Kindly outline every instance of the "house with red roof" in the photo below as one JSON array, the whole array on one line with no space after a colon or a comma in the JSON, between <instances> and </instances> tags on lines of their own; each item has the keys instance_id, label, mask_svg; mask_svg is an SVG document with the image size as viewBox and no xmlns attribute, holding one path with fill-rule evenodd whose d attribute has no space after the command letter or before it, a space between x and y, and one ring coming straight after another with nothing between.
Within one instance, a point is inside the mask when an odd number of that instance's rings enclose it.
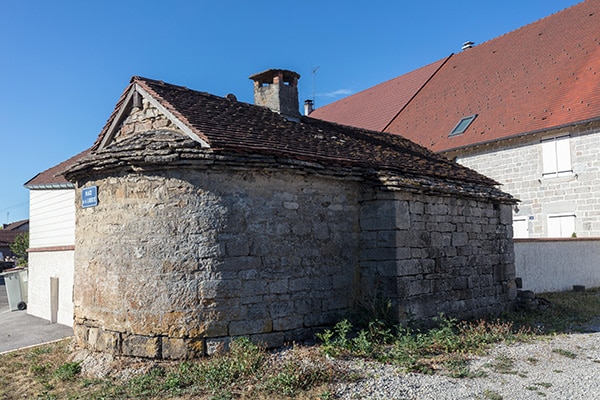
<instances>
[{"instance_id":1,"label":"house with red roof","mask_svg":"<svg viewBox=\"0 0 600 400\"><path fill-rule=\"evenodd\" d=\"M403 136L500 182L505 190L521 201L513 209L514 238L599 238L600 232L600 82L600 0L586 0L574 6L481 44L466 43L462 51L434 63L318 109L311 113L312 117L355 126L366 126ZM592 281L588 271L579 279L590 284L600 284L597 271ZM395 101L395 107L383 109L381 105L389 101ZM597 251L585 252L597 258ZM361 118L354 117L359 108ZM564 289L570 286L564 286L550 289ZM533 257L526 257L529 265Z\"/></svg>"},{"instance_id":2,"label":"house with red roof","mask_svg":"<svg viewBox=\"0 0 600 400\"><path fill-rule=\"evenodd\" d=\"M29 220L22 220L2 225L0 229L0 270L10 267L14 264L14 258L15 256L10 247L15 243L16 238L20 235L28 233L29 229Z\"/></svg>"}]
</instances>

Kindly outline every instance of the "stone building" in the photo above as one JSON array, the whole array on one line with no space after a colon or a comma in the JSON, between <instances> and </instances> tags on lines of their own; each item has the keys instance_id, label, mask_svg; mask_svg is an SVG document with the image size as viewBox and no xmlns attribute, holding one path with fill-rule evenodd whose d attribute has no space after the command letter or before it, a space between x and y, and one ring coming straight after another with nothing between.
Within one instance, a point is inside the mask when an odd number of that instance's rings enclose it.
<instances>
[{"instance_id":1,"label":"stone building","mask_svg":"<svg viewBox=\"0 0 600 400\"><path fill-rule=\"evenodd\" d=\"M331 123L299 115L295 89L299 76L290 70L269 70L251 77L255 82L255 100L263 106L238 102L232 94L224 98L141 77L132 78L89 154L75 162L63 175L76 186L76 214L74 294L74 329L77 342L83 348L119 355L177 359L210 353L233 337L246 336L274 347L309 336L316 328L331 324L374 299L390 301L394 319L433 317L442 312L464 318L503 311L515 297L511 210L516 200L496 188L496 182L400 137Z\"/></svg>"}]
</instances>

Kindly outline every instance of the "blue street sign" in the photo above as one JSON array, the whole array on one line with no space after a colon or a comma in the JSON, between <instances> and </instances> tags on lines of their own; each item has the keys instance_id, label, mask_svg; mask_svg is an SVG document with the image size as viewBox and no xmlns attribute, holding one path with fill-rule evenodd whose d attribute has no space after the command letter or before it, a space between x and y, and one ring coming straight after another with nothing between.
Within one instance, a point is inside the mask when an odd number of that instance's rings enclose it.
<instances>
[{"instance_id":1,"label":"blue street sign","mask_svg":"<svg viewBox=\"0 0 600 400\"><path fill-rule=\"evenodd\" d=\"M83 188L82 191L82 207L84 208L97 206L98 202L97 193L97 186L90 186L92 187Z\"/></svg>"}]
</instances>

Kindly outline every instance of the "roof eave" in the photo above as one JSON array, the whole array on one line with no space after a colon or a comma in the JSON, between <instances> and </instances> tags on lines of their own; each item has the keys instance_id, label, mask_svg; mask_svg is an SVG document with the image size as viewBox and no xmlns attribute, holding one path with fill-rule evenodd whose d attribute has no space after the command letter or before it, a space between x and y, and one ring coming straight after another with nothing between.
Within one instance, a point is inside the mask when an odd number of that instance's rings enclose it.
<instances>
[{"instance_id":1,"label":"roof eave","mask_svg":"<svg viewBox=\"0 0 600 400\"><path fill-rule=\"evenodd\" d=\"M61 183L39 184L25 184L24 187L30 190L53 190L70 189L74 189L75 185L73 183L67 182L63 182L65 183Z\"/></svg>"},{"instance_id":2,"label":"roof eave","mask_svg":"<svg viewBox=\"0 0 600 400\"><path fill-rule=\"evenodd\" d=\"M531 131L519 133L514 135L504 137L475 143L465 145L447 149L441 150L436 151L436 153L445 153L458 152L462 150L469 149L492 144L497 143L508 140L515 139L544 132L548 132L567 128L590 123L600 122L600 116L593 118L569 123L552 127L539 129Z\"/></svg>"}]
</instances>

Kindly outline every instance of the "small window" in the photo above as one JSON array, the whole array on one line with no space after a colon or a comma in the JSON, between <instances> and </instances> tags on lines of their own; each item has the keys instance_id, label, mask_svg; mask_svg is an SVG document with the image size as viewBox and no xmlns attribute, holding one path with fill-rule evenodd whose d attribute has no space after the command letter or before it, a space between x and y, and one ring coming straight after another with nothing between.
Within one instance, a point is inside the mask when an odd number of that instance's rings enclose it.
<instances>
[{"instance_id":1,"label":"small window","mask_svg":"<svg viewBox=\"0 0 600 400\"><path fill-rule=\"evenodd\" d=\"M575 228L575 214L558 214L554 215L548 215L548 237L559 238L573 237L576 235Z\"/></svg>"},{"instance_id":2,"label":"small window","mask_svg":"<svg viewBox=\"0 0 600 400\"><path fill-rule=\"evenodd\" d=\"M450 133L448 137L459 135L463 133L470 125L477 116L477 114L473 114L473 115L462 118Z\"/></svg>"},{"instance_id":3,"label":"small window","mask_svg":"<svg viewBox=\"0 0 600 400\"><path fill-rule=\"evenodd\" d=\"M570 143L570 136L563 136L544 140L541 142L542 146L543 168L543 176L556 177L572 175Z\"/></svg>"},{"instance_id":4,"label":"small window","mask_svg":"<svg viewBox=\"0 0 600 400\"><path fill-rule=\"evenodd\" d=\"M513 220L513 238L527 238L529 237L528 226L528 219L525 217L515 217Z\"/></svg>"}]
</instances>

